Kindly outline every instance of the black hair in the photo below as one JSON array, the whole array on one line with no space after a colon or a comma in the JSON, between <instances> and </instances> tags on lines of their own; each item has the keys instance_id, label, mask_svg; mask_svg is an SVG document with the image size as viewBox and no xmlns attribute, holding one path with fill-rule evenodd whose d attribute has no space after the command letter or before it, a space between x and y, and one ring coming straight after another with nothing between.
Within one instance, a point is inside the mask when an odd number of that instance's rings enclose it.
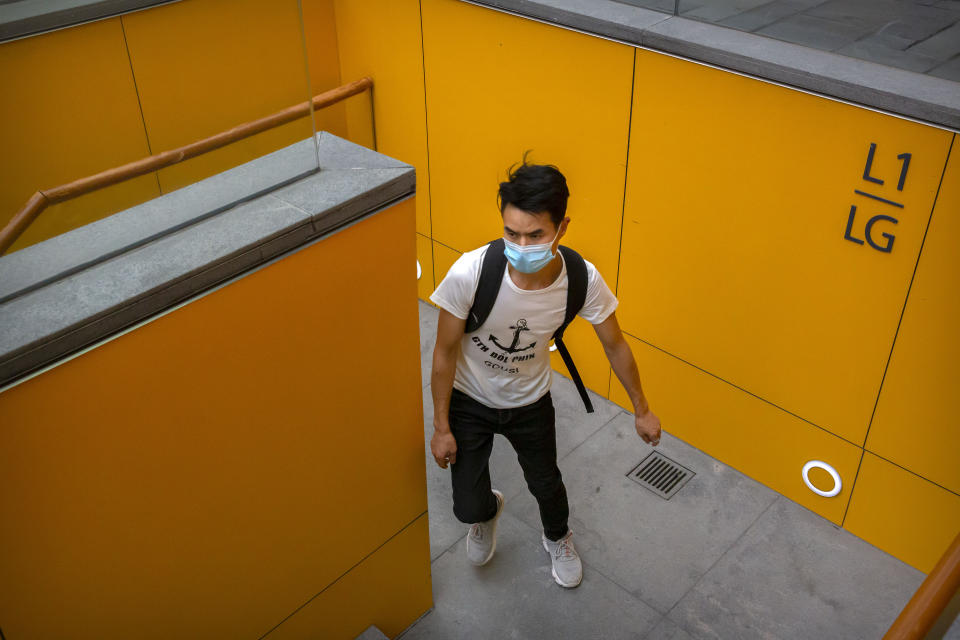
<instances>
[{"instance_id":1,"label":"black hair","mask_svg":"<svg viewBox=\"0 0 960 640\"><path fill-rule=\"evenodd\" d=\"M521 165L515 169L516 164L512 165L508 171L508 181L499 183L498 200L499 209L502 215L508 203L528 213L537 214L547 210L554 225L558 228L565 217L569 192L565 178L556 166L531 164L526 161L529 150L524 153Z\"/></svg>"}]
</instances>

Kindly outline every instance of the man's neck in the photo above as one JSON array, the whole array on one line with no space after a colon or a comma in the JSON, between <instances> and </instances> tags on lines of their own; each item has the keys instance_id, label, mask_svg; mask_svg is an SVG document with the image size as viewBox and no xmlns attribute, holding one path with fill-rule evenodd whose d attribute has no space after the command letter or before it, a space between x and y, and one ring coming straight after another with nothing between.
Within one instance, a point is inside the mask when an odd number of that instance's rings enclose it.
<instances>
[{"instance_id":1,"label":"man's neck","mask_svg":"<svg viewBox=\"0 0 960 640\"><path fill-rule=\"evenodd\" d=\"M558 252L553 260L537 272L529 274L518 271L512 265L508 264L507 266L510 278L517 287L524 290L536 290L546 288L555 282L562 272L563 266L563 259Z\"/></svg>"}]
</instances>

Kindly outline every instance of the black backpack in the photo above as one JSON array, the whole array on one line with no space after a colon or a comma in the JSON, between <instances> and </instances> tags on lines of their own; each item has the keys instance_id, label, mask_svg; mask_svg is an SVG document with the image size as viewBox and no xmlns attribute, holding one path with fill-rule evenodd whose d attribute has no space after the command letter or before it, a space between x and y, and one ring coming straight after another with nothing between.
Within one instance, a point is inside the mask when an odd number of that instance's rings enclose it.
<instances>
[{"instance_id":1,"label":"black backpack","mask_svg":"<svg viewBox=\"0 0 960 640\"><path fill-rule=\"evenodd\" d=\"M559 250L563 255L567 271L568 288L565 317L561 326L555 331L552 338L584 403L587 413L593 413L594 409L575 365L562 339L565 330L585 304L587 284L587 268L583 259L576 251L564 246L558 246ZM492 309L498 294L507 263L504 253L504 240L500 238L489 243L488 248L483 258L479 280L473 304L469 312L464 333L476 331L484 323Z\"/></svg>"}]
</instances>

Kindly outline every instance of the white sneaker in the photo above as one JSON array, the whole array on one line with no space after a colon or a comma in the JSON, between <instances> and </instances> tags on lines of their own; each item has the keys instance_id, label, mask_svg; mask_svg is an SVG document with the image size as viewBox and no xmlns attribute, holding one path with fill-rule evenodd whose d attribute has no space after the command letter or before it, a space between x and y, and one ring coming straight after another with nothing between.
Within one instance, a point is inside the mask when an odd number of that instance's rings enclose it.
<instances>
[{"instance_id":1,"label":"white sneaker","mask_svg":"<svg viewBox=\"0 0 960 640\"><path fill-rule=\"evenodd\" d=\"M552 562L552 574L556 582L563 587L570 588L578 586L582 579L582 562L572 542L572 530L568 530L567 535L557 541L551 541L542 533L543 547L550 553Z\"/></svg>"},{"instance_id":2,"label":"white sneaker","mask_svg":"<svg viewBox=\"0 0 960 640\"><path fill-rule=\"evenodd\" d=\"M493 556L496 544L496 531L497 521L502 512L505 500L502 493L496 489L491 491L496 497L498 504L497 512L492 518L486 521L472 524L468 533L466 543L468 561L477 566L481 566L487 563Z\"/></svg>"}]
</instances>

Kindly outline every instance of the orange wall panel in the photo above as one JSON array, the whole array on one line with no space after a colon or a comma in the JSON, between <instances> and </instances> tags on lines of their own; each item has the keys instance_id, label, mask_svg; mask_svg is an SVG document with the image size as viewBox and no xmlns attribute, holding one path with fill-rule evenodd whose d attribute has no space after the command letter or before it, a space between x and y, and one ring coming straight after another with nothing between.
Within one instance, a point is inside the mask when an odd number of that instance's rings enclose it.
<instances>
[{"instance_id":1,"label":"orange wall panel","mask_svg":"<svg viewBox=\"0 0 960 640\"><path fill-rule=\"evenodd\" d=\"M507 179L507 168L521 160L525 151L530 149L529 162L557 165L567 178L570 194L567 212L572 221L563 242L594 263L612 289L616 288L634 53L631 47L454 0L422 0L423 39L430 152L433 238L459 251L470 251L504 234L496 199L499 182Z\"/></svg>"},{"instance_id":2,"label":"orange wall panel","mask_svg":"<svg viewBox=\"0 0 960 640\"><path fill-rule=\"evenodd\" d=\"M412 274L415 201L410 198L0 393L0 572L0 619L9 638L82 638L259 637L426 511L416 285ZM422 613L422 597L410 597L413 618ZM429 591L428 573L423 572L415 592ZM409 238L407 242L382 243L383 238ZM391 309L389 326L384 325L383 309Z\"/></svg>"},{"instance_id":3,"label":"orange wall panel","mask_svg":"<svg viewBox=\"0 0 960 640\"><path fill-rule=\"evenodd\" d=\"M355 96L346 102L349 133L348 139L372 148L371 127L376 126L376 150L416 167L418 189L417 232L427 236L431 236L429 171L427 153L427 129L419 0L337 0L335 4L342 79L347 82L367 75L374 80L373 103L375 114L371 119L370 94Z\"/></svg>"},{"instance_id":4,"label":"orange wall panel","mask_svg":"<svg viewBox=\"0 0 960 640\"><path fill-rule=\"evenodd\" d=\"M960 495L960 465L957 458L960 447L960 431L957 427L956 403L960 386L960 306L960 253L956 250L960 230L960 146L955 139L925 240L866 444L867 449Z\"/></svg>"},{"instance_id":5,"label":"orange wall panel","mask_svg":"<svg viewBox=\"0 0 960 640\"><path fill-rule=\"evenodd\" d=\"M0 81L5 99L0 102L0 175L0 226L5 225L36 190L52 188L150 155L120 19L113 18L0 44ZM13 245L11 252L96 220L160 195L155 174L149 174L47 209Z\"/></svg>"},{"instance_id":6,"label":"orange wall panel","mask_svg":"<svg viewBox=\"0 0 960 640\"><path fill-rule=\"evenodd\" d=\"M462 253L438 242L434 241L433 245L434 267L435 281L437 286L443 280L447 273Z\"/></svg>"},{"instance_id":7,"label":"orange wall panel","mask_svg":"<svg viewBox=\"0 0 960 640\"><path fill-rule=\"evenodd\" d=\"M649 51L638 51L619 283L622 325L628 332L862 447L950 144L949 132ZM873 219L871 238L883 249L885 232L895 238L889 253L871 247L864 230ZM846 239L851 206L857 209Z\"/></svg>"},{"instance_id":8,"label":"orange wall panel","mask_svg":"<svg viewBox=\"0 0 960 640\"><path fill-rule=\"evenodd\" d=\"M428 514L424 513L388 541L380 548L284 622L268 636L270 640L354 640L372 623L389 638L395 638L433 605L430 575L429 525Z\"/></svg>"},{"instance_id":9,"label":"orange wall panel","mask_svg":"<svg viewBox=\"0 0 960 640\"><path fill-rule=\"evenodd\" d=\"M154 153L184 145L308 100L309 87L299 8L296 0L202 0L173 3L126 15L122 18L150 145ZM300 119L160 171L159 178L164 194L303 139L311 137L313 130L308 117ZM334 69L336 60L326 61Z\"/></svg>"},{"instance_id":10,"label":"orange wall panel","mask_svg":"<svg viewBox=\"0 0 960 640\"><path fill-rule=\"evenodd\" d=\"M925 573L929 573L960 531L960 496L944 489L871 453L866 451L844 526L851 532Z\"/></svg>"},{"instance_id":11,"label":"orange wall panel","mask_svg":"<svg viewBox=\"0 0 960 640\"><path fill-rule=\"evenodd\" d=\"M651 408L660 419L664 430L837 524L841 525L863 450L849 443L636 338L628 335L626 339L636 358L644 391ZM811 460L824 461L836 469L842 481L841 491L834 497L821 497L806 487L801 474L804 465ZM617 378L611 375L610 399L626 409L633 410L628 396ZM810 474L811 482L821 490L828 491L833 488L832 479L824 472Z\"/></svg>"},{"instance_id":12,"label":"orange wall panel","mask_svg":"<svg viewBox=\"0 0 960 640\"><path fill-rule=\"evenodd\" d=\"M418 279L418 297L423 300L431 304L429 297L436 288L434 280L434 271L433 248L429 237L416 234L417 252L417 259L420 270L420 275Z\"/></svg>"}]
</instances>

